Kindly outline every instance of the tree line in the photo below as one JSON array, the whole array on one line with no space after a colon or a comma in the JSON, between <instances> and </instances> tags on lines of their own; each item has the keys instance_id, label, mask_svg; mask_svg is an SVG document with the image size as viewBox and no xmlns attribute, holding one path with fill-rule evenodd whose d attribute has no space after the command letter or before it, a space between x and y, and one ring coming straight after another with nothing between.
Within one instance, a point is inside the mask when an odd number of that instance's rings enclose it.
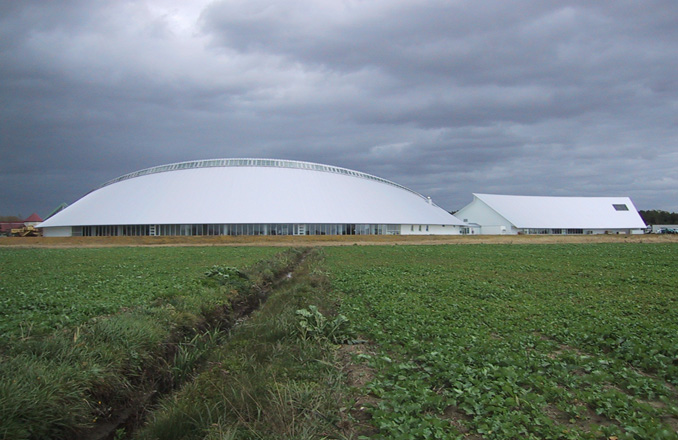
<instances>
[{"instance_id":1,"label":"tree line","mask_svg":"<svg viewBox=\"0 0 678 440\"><path fill-rule=\"evenodd\" d=\"M664 211L662 210L638 210L639 213L644 222L648 225L678 225L678 213Z\"/></svg>"}]
</instances>

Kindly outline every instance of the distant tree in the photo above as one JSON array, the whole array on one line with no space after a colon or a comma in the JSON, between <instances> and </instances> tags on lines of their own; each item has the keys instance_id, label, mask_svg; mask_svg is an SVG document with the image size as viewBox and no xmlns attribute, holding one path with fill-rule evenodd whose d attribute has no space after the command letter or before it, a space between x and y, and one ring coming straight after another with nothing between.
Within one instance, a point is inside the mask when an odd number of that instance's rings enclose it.
<instances>
[{"instance_id":1,"label":"distant tree","mask_svg":"<svg viewBox=\"0 0 678 440\"><path fill-rule=\"evenodd\" d=\"M23 221L23 218L19 216L0 216L0 222L19 222Z\"/></svg>"},{"instance_id":2,"label":"distant tree","mask_svg":"<svg viewBox=\"0 0 678 440\"><path fill-rule=\"evenodd\" d=\"M663 225L674 225L678 224L678 213L669 212L661 210L640 210L639 213L644 222L649 225Z\"/></svg>"}]
</instances>

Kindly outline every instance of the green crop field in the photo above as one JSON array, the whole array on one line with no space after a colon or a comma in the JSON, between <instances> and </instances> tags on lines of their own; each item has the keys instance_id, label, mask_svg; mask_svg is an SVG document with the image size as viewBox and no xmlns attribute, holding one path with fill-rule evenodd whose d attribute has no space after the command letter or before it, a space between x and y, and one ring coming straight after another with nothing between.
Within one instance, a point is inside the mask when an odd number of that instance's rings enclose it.
<instances>
[{"instance_id":1,"label":"green crop field","mask_svg":"<svg viewBox=\"0 0 678 440\"><path fill-rule=\"evenodd\" d=\"M321 302L323 286L333 286L330 316L347 316L353 338L368 341L351 349L370 381L356 389L354 397L366 410L374 427L360 433L374 439L678 439L678 254L675 243L606 243L602 244L381 246L329 247L320 253L302 290L304 299ZM0 370L0 431L22 433L18 438L43 438L45 433L72 433L97 421L86 417L91 413L105 416L97 396L125 388L132 392L132 384L159 355L155 345L178 343L174 363L191 347L214 333L185 333L186 342L172 332L189 327L196 317L227 301L231 287L217 287L205 283L205 273L212 268L245 267L279 252L279 248L251 247L134 247L91 249L0 249ZM290 347L290 359L300 359L297 348L310 347L308 341L300 342L275 319L268 319L275 329L248 342L235 338L245 354L265 339L274 348L284 344L268 339L279 336ZM43 400L48 401L55 428L40 435L33 428L46 418ZM290 419L292 424L305 418L305 406L281 400L278 408L300 408ZM336 402L345 422L352 412L352 402ZM318 358L309 357L295 371L312 371ZM74 420L58 419L84 399ZM321 366L341 365L346 359L325 359ZM36 407L24 417L15 411L23 405ZM284 313L291 326L297 317L292 308ZM206 427L223 416L210 414ZM313 392L326 393L318 379ZM260 267L259 271L270 279L271 269ZM194 372L188 367L183 377L190 381ZM326 424L340 413L320 417ZM313 278L328 273L330 283ZM191 430L188 438L207 438ZM2 425L11 416L12 431ZM268 347L259 360L267 361ZM208 360L207 351L196 356Z\"/></svg>"},{"instance_id":2,"label":"green crop field","mask_svg":"<svg viewBox=\"0 0 678 440\"><path fill-rule=\"evenodd\" d=\"M236 247L206 247L152 248L129 248L69 249L22 249L0 248L0 340L4 341L21 336L40 334L58 328L78 325L92 317L119 312L124 308L132 308L147 305L159 298L166 297L180 293L185 296L190 293L197 277L213 265L243 266L277 252L272 248Z\"/></svg>"},{"instance_id":3,"label":"green crop field","mask_svg":"<svg viewBox=\"0 0 678 440\"><path fill-rule=\"evenodd\" d=\"M375 346L374 354L360 355L376 374L368 388L374 398L372 417L383 438L399 439L434 438L538 439L623 438L646 439L678 438L678 255L675 245L600 244L592 245L512 245L351 247L327 249L328 265L335 288L344 293L341 310Z\"/></svg>"}]
</instances>

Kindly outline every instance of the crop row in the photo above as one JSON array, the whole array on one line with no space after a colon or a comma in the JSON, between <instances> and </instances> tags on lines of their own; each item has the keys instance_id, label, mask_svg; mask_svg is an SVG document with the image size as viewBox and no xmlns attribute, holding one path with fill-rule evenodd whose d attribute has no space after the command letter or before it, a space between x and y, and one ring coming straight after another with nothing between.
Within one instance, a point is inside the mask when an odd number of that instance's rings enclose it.
<instances>
[{"instance_id":1,"label":"crop row","mask_svg":"<svg viewBox=\"0 0 678 440\"><path fill-rule=\"evenodd\" d=\"M374 424L386 438L461 438L465 434L478 434L488 439L527 438L553 439L608 438L678 438L678 396L674 387L678 384L678 343L674 336L678 331L678 274L674 273L678 258L673 245L603 245L409 247L328 249L335 287L345 293L341 311L358 325L358 330L381 348L380 354L365 359L378 373L367 389L379 399L372 411Z\"/></svg>"},{"instance_id":2,"label":"crop row","mask_svg":"<svg viewBox=\"0 0 678 440\"><path fill-rule=\"evenodd\" d=\"M148 305L157 300L178 295L189 296L198 292L195 281L206 268L216 264L230 266L243 266L276 252L271 248L234 248L186 247L182 248L110 248L88 249L22 249L0 248L0 340L6 341L19 337L42 334L59 328L79 325L93 317L115 313L125 309Z\"/></svg>"}]
</instances>

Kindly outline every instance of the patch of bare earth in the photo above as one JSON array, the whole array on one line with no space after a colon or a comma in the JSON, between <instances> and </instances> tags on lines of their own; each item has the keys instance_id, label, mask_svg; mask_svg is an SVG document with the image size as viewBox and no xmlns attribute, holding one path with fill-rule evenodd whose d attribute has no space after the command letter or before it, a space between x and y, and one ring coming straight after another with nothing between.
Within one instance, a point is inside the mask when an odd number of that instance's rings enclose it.
<instances>
[{"instance_id":1,"label":"patch of bare earth","mask_svg":"<svg viewBox=\"0 0 678 440\"><path fill-rule=\"evenodd\" d=\"M586 356L583 352L576 348L565 344L560 344L558 349L548 354L547 357L551 359L555 359L559 357L566 352L570 352L575 354L578 356Z\"/></svg>"},{"instance_id":2,"label":"patch of bare earth","mask_svg":"<svg viewBox=\"0 0 678 440\"><path fill-rule=\"evenodd\" d=\"M568 428L573 430L577 429L586 432L591 432L593 425L603 426L604 425L614 424L620 427L620 425L617 421L611 420L604 416L598 414L593 410L581 402L574 402L583 408L585 412L581 417L572 417L564 411L551 404L547 405L544 409L544 413L557 423Z\"/></svg>"},{"instance_id":3,"label":"patch of bare earth","mask_svg":"<svg viewBox=\"0 0 678 440\"><path fill-rule=\"evenodd\" d=\"M673 414L665 412L661 417L662 422L666 424L671 427L674 432L678 433L678 417ZM667 406L664 402L657 400L646 400L636 399L638 402L646 404L658 410L663 412L667 410ZM678 401L678 393L676 393L675 387L673 387L669 384L667 384L672 393L673 402Z\"/></svg>"},{"instance_id":4,"label":"patch of bare earth","mask_svg":"<svg viewBox=\"0 0 678 440\"><path fill-rule=\"evenodd\" d=\"M580 243L678 243L678 235L661 234L633 235L614 234L610 235L553 236L521 235L499 236L478 235L474 236L455 235L451 236L406 236L400 235L378 236L209 236L152 236L130 237L125 236L109 237L0 237L0 247L35 247L46 248L140 246L309 246L385 245L440 245L463 244L557 244Z\"/></svg>"},{"instance_id":5,"label":"patch of bare earth","mask_svg":"<svg viewBox=\"0 0 678 440\"><path fill-rule=\"evenodd\" d=\"M341 369L345 375L347 386L351 389L353 405L348 409L349 417L343 421L340 427L345 435L349 438L369 437L378 433L378 429L370 423L372 417L368 410L369 407L374 406L378 403L378 397L365 393L364 386L374 379L375 373L366 363L357 359L360 354L371 356L375 355L376 351L373 345L366 343L365 344L343 345L338 349L338 360Z\"/></svg>"},{"instance_id":6,"label":"patch of bare earth","mask_svg":"<svg viewBox=\"0 0 678 440\"><path fill-rule=\"evenodd\" d=\"M443 418L449 421L451 425L459 431L463 435L465 439L474 440L482 440L483 437L478 434L472 434L467 426L467 422L470 422L471 417L458 410L455 406L449 406L444 410L443 414Z\"/></svg>"}]
</instances>

